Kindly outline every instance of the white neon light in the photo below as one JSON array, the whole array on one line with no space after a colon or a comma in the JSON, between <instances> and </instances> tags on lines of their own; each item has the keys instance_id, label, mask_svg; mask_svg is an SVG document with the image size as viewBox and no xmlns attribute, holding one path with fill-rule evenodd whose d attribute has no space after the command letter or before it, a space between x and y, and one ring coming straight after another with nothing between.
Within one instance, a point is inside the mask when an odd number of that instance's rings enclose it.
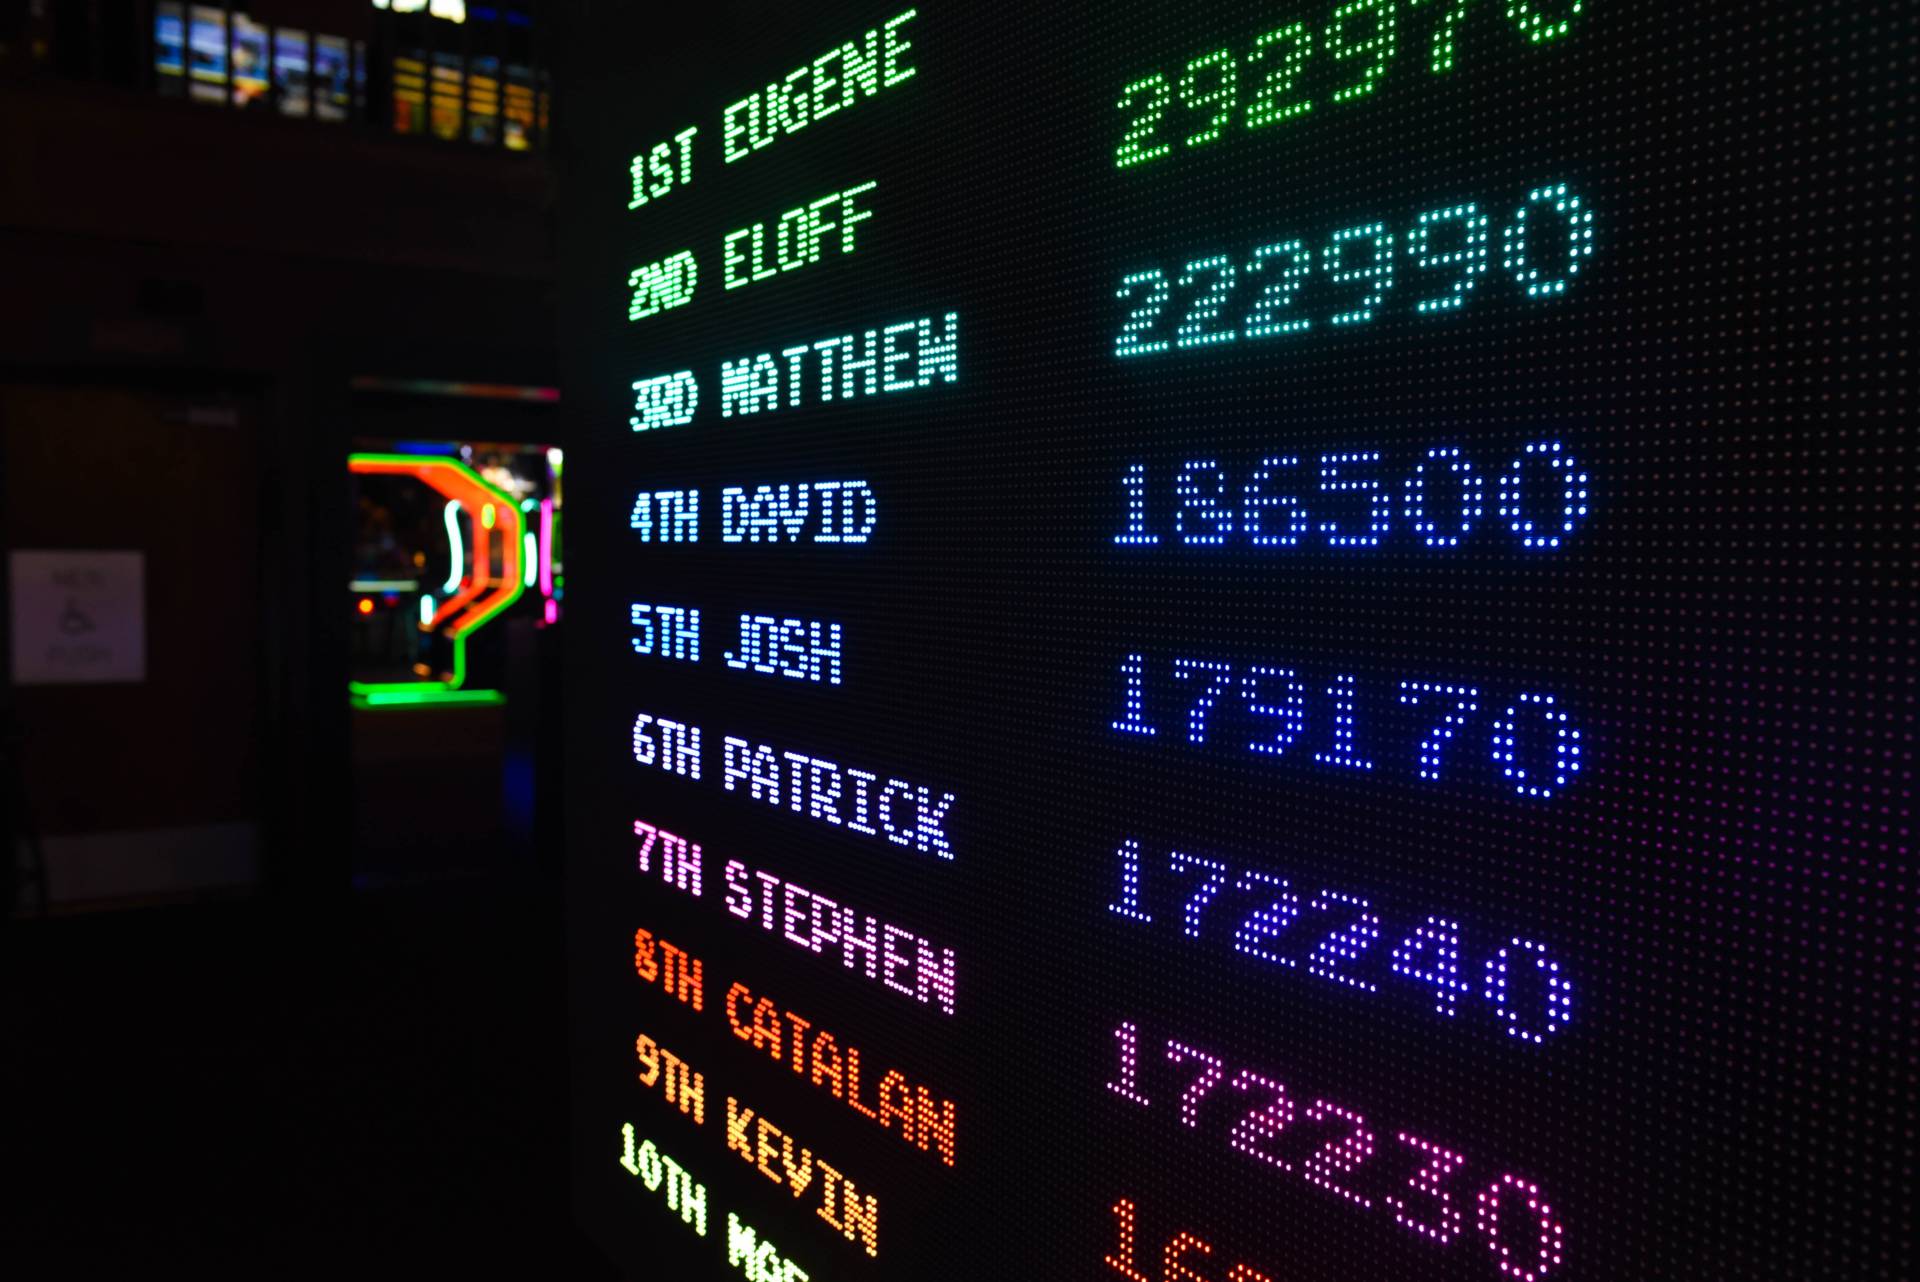
<instances>
[{"instance_id":1,"label":"white neon light","mask_svg":"<svg viewBox=\"0 0 1920 1282\"><path fill-rule=\"evenodd\" d=\"M456 500L449 500L444 510L444 519L450 547L450 571L447 581L443 584L442 591L451 594L458 590L463 574L466 558L458 517L462 505Z\"/></svg>"}]
</instances>

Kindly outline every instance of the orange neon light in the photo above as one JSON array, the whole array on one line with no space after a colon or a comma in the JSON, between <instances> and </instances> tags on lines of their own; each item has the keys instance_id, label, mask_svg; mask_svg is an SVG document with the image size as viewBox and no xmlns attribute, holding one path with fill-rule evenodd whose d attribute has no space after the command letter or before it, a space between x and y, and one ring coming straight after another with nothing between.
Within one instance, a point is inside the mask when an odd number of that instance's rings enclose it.
<instances>
[{"instance_id":1,"label":"orange neon light","mask_svg":"<svg viewBox=\"0 0 1920 1282\"><path fill-rule=\"evenodd\" d=\"M460 613L484 592L490 581L489 571L491 559L488 530L476 524L470 542L472 549L470 566L463 568L461 586L440 604L424 628L430 630L440 627L445 621Z\"/></svg>"},{"instance_id":2,"label":"orange neon light","mask_svg":"<svg viewBox=\"0 0 1920 1282\"><path fill-rule=\"evenodd\" d=\"M353 455L349 461L350 471L359 475L411 476L446 498L459 501L464 511L479 513L491 507L495 517L492 527L475 520L470 564L464 569L460 588L439 606L429 627L445 627L455 640L466 635L518 598L522 590L522 517L518 507L461 461L444 457L404 455ZM502 569L497 577L492 570L494 536L498 536Z\"/></svg>"}]
</instances>

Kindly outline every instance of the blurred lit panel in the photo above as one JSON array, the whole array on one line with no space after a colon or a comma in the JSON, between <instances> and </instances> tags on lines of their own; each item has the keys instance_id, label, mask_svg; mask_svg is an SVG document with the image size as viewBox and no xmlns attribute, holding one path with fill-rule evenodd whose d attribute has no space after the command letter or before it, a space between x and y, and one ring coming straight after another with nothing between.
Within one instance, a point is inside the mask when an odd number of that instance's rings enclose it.
<instances>
[{"instance_id":1,"label":"blurred lit panel","mask_svg":"<svg viewBox=\"0 0 1920 1282\"><path fill-rule=\"evenodd\" d=\"M504 102L504 144L510 150L526 150L531 147L536 118L536 112L532 70L526 66L508 65Z\"/></svg>"},{"instance_id":2,"label":"blurred lit panel","mask_svg":"<svg viewBox=\"0 0 1920 1282\"><path fill-rule=\"evenodd\" d=\"M426 11L433 17L456 23L465 22L467 14L465 0L372 0L373 8L402 14Z\"/></svg>"},{"instance_id":3,"label":"blurred lit panel","mask_svg":"<svg viewBox=\"0 0 1920 1282\"><path fill-rule=\"evenodd\" d=\"M155 6L153 46L154 50L154 67L159 93L168 96L181 96L185 79L186 43L184 4L163 0Z\"/></svg>"},{"instance_id":4,"label":"blurred lit panel","mask_svg":"<svg viewBox=\"0 0 1920 1282\"><path fill-rule=\"evenodd\" d=\"M235 13L232 19L232 101L235 106L244 108L264 103L271 86L269 29L242 13Z\"/></svg>"},{"instance_id":5,"label":"blurred lit panel","mask_svg":"<svg viewBox=\"0 0 1920 1282\"><path fill-rule=\"evenodd\" d=\"M316 118L329 121L346 121L349 117L353 98L352 59L348 41L341 37L323 34L316 37L314 45L313 88Z\"/></svg>"},{"instance_id":6,"label":"blurred lit panel","mask_svg":"<svg viewBox=\"0 0 1920 1282\"><path fill-rule=\"evenodd\" d=\"M500 60L492 56L477 56L470 62L467 83L466 131L468 140L476 144L495 145L499 139L500 95Z\"/></svg>"},{"instance_id":7,"label":"blurred lit panel","mask_svg":"<svg viewBox=\"0 0 1920 1282\"><path fill-rule=\"evenodd\" d=\"M311 64L308 33L304 30L280 28L275 31L273 77L278 92L280 113L290 116L303 117L310 115L312 102L311 83Z\"/></svg>"},{"instance_id":8,"label":"blurred lit panel","mask_svg":"<svg viewBox=\"0 0 1920 1282\"><path fill-rule=\"evenodd\" d=\"M216 7L195 5L189 10L188 63L191 96L196 100L217 103L225 103L228 71L226 15L224 10Z\"/></svg>"},{"instance_id":9,"label":"blurred lit panel","mask_svg":"<svg viewBox=\"0 0 1920 1282\"><path fill-rule=\"evenodd\" d=\"M507 400L539 402L558 402L561 394L557 388L529 385L506 385L422 379L409 379L362 375L351 378L350 387L356 391L392 392L474 399Z\"/></svg>"},{"instance_id":10,"label":"blurred lit panel","mask_svg":"<svg viewBox=\"0 0 1920 1282\"><path fill-rule=\"evenodd\" d=\"M426 65L424 51L414 50L394 58L392 68L393 129L395 133L405 135L424 133L426 125Z\"/></svg>"},{"instance_id":11,"label":"blurred lit panel","mask_svg":"<svg viewBox=\"0 0 1920 1282\"><path fill-rule=\"evenodd\" d=\"M465 76L459 54L437 53L433 55L430 110L431 131L436 137L451 141L460 138Z\"/></svg>"}]
</instances>

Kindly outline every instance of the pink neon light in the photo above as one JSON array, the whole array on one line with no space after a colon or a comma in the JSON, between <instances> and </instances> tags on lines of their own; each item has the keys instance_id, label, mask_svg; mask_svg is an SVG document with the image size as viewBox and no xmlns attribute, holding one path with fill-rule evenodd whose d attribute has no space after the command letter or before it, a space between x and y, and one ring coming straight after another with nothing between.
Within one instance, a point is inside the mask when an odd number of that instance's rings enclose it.
<instances>
[{"instance_id":1,"label":"pink neon light","mask_svg":"<svg viewBox=\"0 0 1920 1282\"><path fill-rule=\"evenodd\" d=\"M548 598L547 622L554 622L554 615L551 598L553 594L552 569L552 529L554 509L552 498L542 499L540 506L539 551L539 584L542 595Z\"/></svg>"}]
</instances>

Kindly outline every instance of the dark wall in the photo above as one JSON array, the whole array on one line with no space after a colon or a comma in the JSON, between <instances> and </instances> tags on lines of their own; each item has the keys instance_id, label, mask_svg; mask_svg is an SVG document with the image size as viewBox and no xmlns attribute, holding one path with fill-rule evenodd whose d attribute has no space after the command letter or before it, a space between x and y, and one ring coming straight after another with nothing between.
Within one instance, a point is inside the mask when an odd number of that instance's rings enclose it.
<instances>
[{"instance_id":1,"label":"dark wall","mask_svg":"<svg viewBox=\"0 0 1920 1282\"><path fill-rule=\"evenodd\" d=\"M47 686L9 692L4 705L17 756L18 827L39 836L53 900L167 896L243 879L287 885L343 884L350 836L344 616L349 500L344 454L367 429L422 436L462 436L476 416L467 403L423 398L367 405L348 389L354 374L482 382L553 384L550 179L543 157L471 150L313 122L237 113L95 84L33 78L0 83L0 378L7 441L0 528L7 548L130 548L147 552L148 680L141 686ZM210 878L179 851L195 838L228 845L223 874ZM111 875L75 873L105 860Z\"/></svg>"}]
</instances>

